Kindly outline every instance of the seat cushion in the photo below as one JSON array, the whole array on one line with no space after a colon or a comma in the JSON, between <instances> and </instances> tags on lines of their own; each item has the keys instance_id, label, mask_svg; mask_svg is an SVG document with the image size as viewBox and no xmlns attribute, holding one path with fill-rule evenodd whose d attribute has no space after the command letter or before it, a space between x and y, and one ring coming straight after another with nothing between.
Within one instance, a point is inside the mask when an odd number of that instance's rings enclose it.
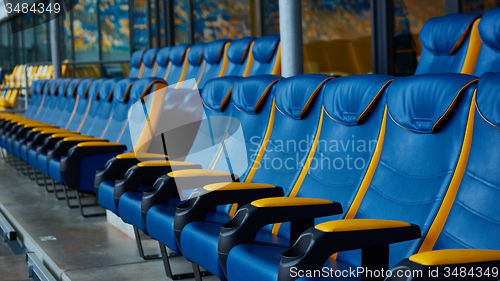
<instances>
[{"instance_id":1,"label":"seat cushion","mask_svg":"<svg viewBox=\"0 0 500 281\"><path fill-rule=\"evenodd\" d=\"M37 163L37 165L33 167L36 167L43 173L47 175L48 175L49 171L48 173L47 156L45 153L41 153L41 155L40 153L36 159ZM31 151L30 152L31 154Z\"/></svg>"},{"instance_id":2,"label":"seat cushion","mask_svg":"<svg viewBox=\"0 0 500 281\"><path fill-rule=\"evenodd\" d=\"M98 200L100 205L104 208L111 211L112 212L117 215L119 215L118 211L117 210L113 199L114 187L115 181L105 181L100 183L98 190Z\"/></svg>"},{"instance_id":3,"label":"seat cushion","mask_svg":"<svg viewBox=\"0 0 500 281\"><path fill-rule=\"evenodd\" d=\"M125 192L120 198L118 206L118 209L120 216L124 222L131 224L136 227L142 231L146 234L148 234L147 229L142 220L141 211L142 192Z\"/></svg>"},{"instance_id":4,"label":"seat cushion","mask_svg":"<svg viewBox=\"0 0 500 281\"><path fill-rule=\"evenodd\" d=\"M194 222L187 225L183 230L181 236L181 244L183 253L186 258L187 259L198 264L212 273L221 279L225 280L225 276L220 266L217 251L219 234L222 222ZM281 248L282 252L288 249L289 241L274 235L266 228L264 228L257 234L256 241L257 244ZM259 280L261 279L255 278L254 280ZM229 279L232 280L240 280L238 279Z\"/></svg>"},{"instance_id":5,"label":"seat cushion","mask_svg":"<svg viewBox=\"0 0 500 281\"><path fill-rule=\"evenodd\" d=\"M227 263L228 273L229 280L237 280L241 281L250 280L274 281L278 279L279 266L281 259L281 254L286 251L289 247L284 247L250 244L243 244L235 247L230 252ZM351 268L349 265L329 258L325 263L323 267L327 274L334 276L337 274L338 278L329 278L318 276L306 276L307 272L290 271L291 277L302 277L297 279L302 281L323 280L360 280L357 276L356 267ZM342 272L344 275L342 278Z\"/></svg>"},{"instance_id":6,"label":"seat cushion","mask_svg":"<svg viewBox=\"0 0 500 281\"><path fill-rule=\"evenodd\" d=\"M170 249L174 251L178 254L182 253L181 252L175 240L174 232L173 228L174 224L174 219L176 210L176 206L164 205L156 205L149 209L146 218L146 222L148 229L149 234L153 239L157 240L163 244Z\"/></svg>"}]
</instances>

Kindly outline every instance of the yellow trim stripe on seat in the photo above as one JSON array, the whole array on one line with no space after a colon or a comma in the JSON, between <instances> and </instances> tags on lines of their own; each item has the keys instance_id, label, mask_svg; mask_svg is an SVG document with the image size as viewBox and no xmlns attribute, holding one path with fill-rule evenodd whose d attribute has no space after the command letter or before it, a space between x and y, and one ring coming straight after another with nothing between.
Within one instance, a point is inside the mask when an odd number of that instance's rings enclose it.
<instances>
[{"instance_id":1,"label":"yellow trim stripe on seat","mask_svg":"<svg viewBox=\"0 0 500 281\"><path fill-rule=\"evenodd\" d=\"M473 130L475 107L475 102L476 94L475 92L470 106L468 119L463 143L459 159L454 173L446 194L439 210L418 252L420 253L432 250L443 228L449 214L459 188L466 166L470 150L472 138Z\"/></svg>"}]
</instances>

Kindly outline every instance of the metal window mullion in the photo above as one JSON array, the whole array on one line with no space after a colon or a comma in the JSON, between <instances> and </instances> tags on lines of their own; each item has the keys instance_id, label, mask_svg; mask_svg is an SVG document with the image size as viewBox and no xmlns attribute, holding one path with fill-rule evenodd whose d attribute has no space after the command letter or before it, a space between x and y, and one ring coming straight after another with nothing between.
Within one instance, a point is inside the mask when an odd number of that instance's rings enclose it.
<instances>
[{"instance_id":1,"label":"metal window mullion","mask_svg":"<svg viewBox=\"0 0 500 281\"><path fill-rule=\"evenodd\" d=\"M151 0L146 0L146 22L147 40L147 47L148 49L152 48L152 41L151 18L151 9L150 4L151 6Z\"/></svg>"},{"instance_id":2,"label":"metal window mullion","mask_svg":"<svg viewBox=\"0 0 500 281\"><path fill-rule=\"evenodd\" d=\"M160 6L160 4L159 6L161 0L155 0L154 3L155 10L155 14L156 26L155 24L156 40L157 44L156 47L158 48L162 47L161 40L161 30L160 25L161 27L160 14L160 9L159 11Z\"/></svg>"},{"instance_id":3,"label":"metal window mullion","mask_svg":"<svg viewBox=\"0 0 500 281\"><path fill-rule=\"evenodd\" d=\"M128 0L129 8L128 14L129 18L129 38L130 56L135 50L135 45L134 26L134 0Z\"/></svg>"},{"instance_id":4,"label":"metal window mullion","mask_svg":"<svg viewBox=\"0 0 500 281\"><path fill-rule=\"evenodd\" d=\"M71 7L70 14L70 22L71 42L71 60L74 61L75 61L76 57L75 45L74 26L74 22L73 24L74 19L73 2L73 0L69 0L70 6ZM75 78L76 78L76 69L75 65L72 65L72 73Z\"/></svg>"},{"instance_id":5,"label":"metal window mullion","mask_svg":"<svg viewBox=\"0 0 500 281\"><path fill-rule=\"evenodd\" d=\"M174 12L173 0L163 0L164 2L165 10L164 8L164 13L165 21L164 21L166 37L166 45L169 46L173 46L174 44L175 39L174 20L174 15L173 10Z\"/></svg>"},{"instance_id":6,"label":"metal window mullion","mask_svg":"<svg viewBox=\"0 0 500 281\"><path fill-rule=\"evenodd\" d=\"M98 35L98 56L99 66L99 70L102 77L102 62L103 58L102 49L102 32L101 13L101 0L96 0L97 10L97 25Z\"/></svg>"},{"instance_id":7,"label":"metal window mullion","mask_svg":"<svg viewBox=\"0 0 500 281\"><path fill-rule=\"evenodd\" d=\"M372 32L372 51L373 73L378 74L394 75L395 72L394 67L394 21L393 0L371 0L371 10Z\"/></svg>"},{"instance_id":8,"label":"metal window mullion","mask_svg":"<svg viewBox=\"0 0 500 281\"><path fill-rule=\"evenodd\" d=\"M193 0L189 0L187 1L188 5L187 9L188 13L188 43L190 44L194 44L195 40L194 39L194 32L195 34L194 27L194 17Z\"/></svg>"}]
</instances>

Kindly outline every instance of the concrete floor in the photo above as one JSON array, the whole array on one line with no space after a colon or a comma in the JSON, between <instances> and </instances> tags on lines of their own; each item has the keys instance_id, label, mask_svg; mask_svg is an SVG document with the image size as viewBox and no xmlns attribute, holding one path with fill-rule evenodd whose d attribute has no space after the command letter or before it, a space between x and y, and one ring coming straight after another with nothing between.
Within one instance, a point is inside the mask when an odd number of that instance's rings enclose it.
<instances>
[{"instance_id":1,"label":"concrete floor","mask_svg":"<svg viewBox=\"0 0 500 281\"><path fill-rule=\"evenodd\" d=\"M47 193L44 188L31 181L2 160L0 160L0 210L14 225L28 251L34 252L52 274L59 280L170 280L165 275L162 260L145 261L139 257L134 240L106 222L106 217L85 218L81 217L77 209L69 209L64 201L57 201L52 193ZM19 256L6 256L4 260L0 259L0 280L24 280L22 279L4 279L3 276L9 276L10 269L21 268L25 270L23 278L27 277L27 268L24 255ZM191 272L191 264L182 257L171 258L174 274ZM145 242L145 252L150 253L159 252L156 241L150 240ZM202 278L208 281L219 280L215 277L211 276ZM2 252L8 250L0 248L0 257ZM183 279L191 281L195 279Z\"/></svg>"}]
</instances>

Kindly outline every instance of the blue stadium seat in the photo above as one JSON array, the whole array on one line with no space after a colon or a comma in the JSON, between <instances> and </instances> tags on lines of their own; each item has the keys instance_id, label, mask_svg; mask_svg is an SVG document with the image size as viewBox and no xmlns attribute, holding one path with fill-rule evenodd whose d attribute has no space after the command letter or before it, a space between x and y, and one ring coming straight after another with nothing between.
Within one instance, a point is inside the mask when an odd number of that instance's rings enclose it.
<instances>
[{"instance_id":1,"label":"blue stadium seat","mask_svg":"<svg viewBox=\"0 0 500 281\"><path fill-rule=\"evenodd\" d=\"M478 34L482 42L481 48L479 54L473 75L480 76L487 72L500 72L500 43L498 39L500 35L498 26L500 23L500 8L497 8L486 11L481 18L478 27Z\"/></svg>"},{"instance_id":2,"label":"blue stadium seat","mask_svg":"<svg viewBox=\"0 0 500 281\"><path fill-rule=\"evenodd\" d=\"M436 73L456 73L473 74L481 43L477 35L477 27L480 15L474 14L461 13L432 18L426 21L419 34L422 50L421 54L415 74Z\"/></svg>"},{"instance_id":3,"label":"blue stadium seat","mask_svg":"<svg viewBox=\"0 0 500 281\"><path fill-rule=\"evenodd\" d=\"M270 35L261 37L255 39L251 48L252 64L250 71L247 76L251 76L259 74L266 74L281 75L281 48L280 39L279 35Z\"/></svg>"},{"instance_id":4,"label":"blue stadium seat","mask_svg":"<svg viewBox=\"0 0 500 281\"><path fill-rule=\"evenodd\" d=\"M498 215L500 211L498 203L500 196L499 188L500 178L496 170L500 162L498 151L500 119L497 109L499 105L498 90L500 86L500 74L487 73L480 78L471 115L473 119L473 134L467 164L455 198L441 207L443 214L441 220L435 220L423 240L418 253L398 263L392 270L397 271L397 267L412 270L423 270L425 277L430 269L441 271L439 278L444 279L445 267L453 268L464 268L466 274L473 271L474 275L465 275L476 280L480 273L489 271L500 266L500 241L499 236L500 226ZM490 271L489 278L485 274L484 279L497 280ZM388 280L401 280L395 278Z\"/></svg>"},{"instance_id":5,"label":"blue stadium seat","mask_svg":"<svg viewBox=\"0 0 500 281\"><path fill-rule=\"evenodd\" d=\"M227 66L225 71L224 76L238 76L247 77L250 71L252 64L253 60L250 51L252 47L255 38L251 37L246 37L239 39L233 40L227 49L226 55L227 57Z\"/></svg>"}]
</instances>

